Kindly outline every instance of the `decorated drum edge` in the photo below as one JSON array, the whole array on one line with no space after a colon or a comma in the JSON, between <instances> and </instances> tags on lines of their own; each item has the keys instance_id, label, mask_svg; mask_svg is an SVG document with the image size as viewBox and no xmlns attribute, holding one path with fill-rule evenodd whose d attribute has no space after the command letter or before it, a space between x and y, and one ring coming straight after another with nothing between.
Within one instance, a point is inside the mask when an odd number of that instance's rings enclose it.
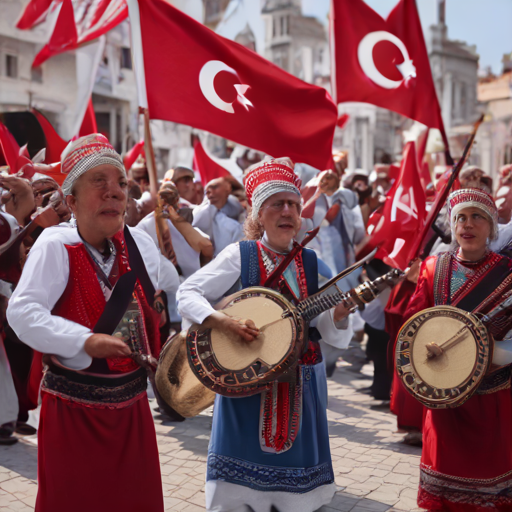
<instances>
[{"instance_id":1,"label":"decorated drum edge","mask_svg":"<svg viewBox=\"0 0 512 512\"><path fill-rule=\"evenodd\" d=\"M250 396L261 392L281 376L295 365L297 357L291 358L292 354L298 351L298 345L291 345L281 363L276 365L272 368L257 360L251 365L243 369L235 371L228 371L219 364L212 351L205 350L206 357L201 357L201 342L206 343L206 350L208 346L210 329L200 330L192 327L186 337L188 362L192 370L201 383L209 389L224 396L235 397ZM292 324L292 331L295 339L302 339L303 329L302 322ZM253 367L258 361L260 365L257 374ZM260 377L260 373L265 374Z\"/></svg>"},{"instance_id":2,"label":"decorated drum edge","mask_svg":"<svg viewBox=\"0 0 512 512\"><path fill-rule=\"evenodd\" d=\"M436 306L418 312L402 326L397 337L395 356L397 374L408 392L421 403L427 407L433 409L451 408L458 407L464 403L473 395L486 372L487 367L489 348L486 344L487 332L484 326L472 314L451 306ZM477 359L473 368L473 374L460 385L449 390L436 388L423 382L418 376L410 357L411 349L419 324L414 325L421 317L425 320L433 316L455 316L469 326L477 342Z\"/></svg>"}]
</instances>

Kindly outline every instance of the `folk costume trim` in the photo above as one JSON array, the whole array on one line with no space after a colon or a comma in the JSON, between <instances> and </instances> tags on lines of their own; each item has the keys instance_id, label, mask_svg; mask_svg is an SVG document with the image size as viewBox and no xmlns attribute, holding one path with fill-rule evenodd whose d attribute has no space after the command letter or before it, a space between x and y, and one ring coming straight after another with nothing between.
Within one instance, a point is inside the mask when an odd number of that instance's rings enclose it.
<instances>
[{"instance_id":1,"label":"folk costume trim","mask_svg":"<svg viewBox=\"0 0 512 512\"><path fill-rule=\"evenodd\" d=\"M309 492L320 486L332 483L334 479L331 463L326 463L310 468L298 468L257 465L237 458L210 453L207 462L207 480L220 480L249 487L253 489L263 491L286 492L300 494Z\"/></svg>"},{"instance_id":2,"label":"folk costume trim","mask_svg":"<svg viewBox=\"0 0 512 512\"><path fill-rule=\"evenodd\" d=\"M147 375L145 370L135 372L128 382L115 386L96 385L93 380L88 384L74 381L62 375L58 375L47 369L44 375L42 383L42 391L56 396L64 400L84 406L99 409L119 409L128 407L144 396L147 388ZM112 379L114 385L119 380L123 380L122 378Z\"/></svg>"},{"instance_id":3,"label":"folk costume trim","mask_svg":"<svg viewBox=\"0 0 512 512\"><path fill-rule=\"evenodd\" d=\"M420 464L420 485L418 497L418 505L429 510L440 510L446 502L465 506L480 507L484 510L498 509L503 510L512 508L512 471L491 479L472 479L448 475L437 472L425 464Z\"/></svg>"},{"instance_id":4,"label":"folk costume trim","mask_svg":"<svg viewBox=\"0 0 512 512\"><path fill-rule=\"evenodd\" d=\"M457 259L455 252L447 252L438 255L436 263L434 282L434 295L435 305L456 305L459 299L465 295L469 290L468 289L474 286L485 277L488 271L496 265L503 257L493 252L488 253L483 261L475 263L472 269L473 265L463 264ZM455 274L458 282L453 288L452 294L452 280ZM458 267L464 266L469 270L462 272Z\"/></svg>"}]
</instances>

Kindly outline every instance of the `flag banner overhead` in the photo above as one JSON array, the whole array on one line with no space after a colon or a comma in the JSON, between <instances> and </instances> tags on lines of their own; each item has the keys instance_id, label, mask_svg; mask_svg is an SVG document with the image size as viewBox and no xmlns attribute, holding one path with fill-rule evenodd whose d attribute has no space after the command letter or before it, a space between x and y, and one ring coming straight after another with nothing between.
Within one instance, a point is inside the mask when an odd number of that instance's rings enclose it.
<instances>
[{"instance_id":1,"label":"flag banner overhead","mask_svg":"<svg viewBox=\"0 0 512 512\"><path fill-rule=\"evenodd\" d=\"M139 88L139 105L149 107L150 118L171 121L199 128L276 157L288 156L295 162L304 162L321 169L329 167L332 159L331 152L333 136L337 118L337 110L326 90L299 80L245 47L220 36L172 6L164 0L128 0L132 33L132 47Z\"/></svg>"},{"instance_id":2,"label":"flag banner overhead","mask_svg":"<svg viewBox=\"0 0 512 512\"><path fill-rule=\"evenodd\" d=\"M417 246L417 239L420 234L425 223L426 214L425 203L425 193L421 181L416 158L415 144L411 141L405 146L399 175L395 183L387 195L385 204L370 217L368 225L369 240L357 257L359 258L368 253L376 247L381 247L375 258L382 258L388 265L405 270L408 266L410 261L416 257L415 250Z\"/></svg>"},{"instance_id":3,"label":"flag banner overhead","mask_svg":"<svg viewBox=\"0 0 512 512\"><path fill-rule=\"evenodd\" d=\"M337 102L364 102L388 109L420 122L431 128L438 128L442 133L446 143L444 128L420 21L414 0L400 0L385 20L362 0L332 0L331 17L331 38L335 67L333 88Z\"/></svg>"},{"instance_id":4,"label":"flag banner overhead","mask_svg":"<svg viewBox=\"0 0 512 512\"><path fill-rule=\"evenodd\" d=\"M51 57L67 51L73 50L100 37L118 25L128 17L128 9L125 0L62 0L62 4L52 33L48 42L35 57L32 67L37 67ZM29 25L17 28L32 28ZM32 0L34 4L39 3ZM59 3L55 1L54 5Z\"/></svg>"}]
</instances>

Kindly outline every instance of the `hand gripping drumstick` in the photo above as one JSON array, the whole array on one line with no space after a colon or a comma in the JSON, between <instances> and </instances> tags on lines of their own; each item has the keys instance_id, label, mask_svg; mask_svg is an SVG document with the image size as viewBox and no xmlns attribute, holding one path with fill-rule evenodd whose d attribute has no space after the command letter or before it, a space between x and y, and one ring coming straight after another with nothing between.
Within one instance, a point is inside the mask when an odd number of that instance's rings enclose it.
<instances>
[{"instance_id":1,"label":"hand gripping drumstick","mask_svg":"<svg viewBox=\"0 0 512 512\"><path fill-rule=\"evenodd\" d=\"M444 351L459 343L466 336L468 327L464 326L454 335L448 340L440 345L439 345L434 342L432 342L426 345L427 351L427 358L431 359L438 356L443 354Z\"/></svg>"},{"instance_id":2,"label":"hand gripping drumstick","mask_svg":"<svg viewBox=\"0 0 512 512\"><path fill-rule=\"evenodd\" d=\"M434 341L426 345L427 351L427 358L431 359L440 355L446 350L459 343L465 336L468 326L464 326L453 336L449 340L438 346ZM488 324L494 317L512 305L512 294L509 292L506 296L506 298L500 305L496 307L483 317L484 324Z\"/></svg>"}]
</instances>

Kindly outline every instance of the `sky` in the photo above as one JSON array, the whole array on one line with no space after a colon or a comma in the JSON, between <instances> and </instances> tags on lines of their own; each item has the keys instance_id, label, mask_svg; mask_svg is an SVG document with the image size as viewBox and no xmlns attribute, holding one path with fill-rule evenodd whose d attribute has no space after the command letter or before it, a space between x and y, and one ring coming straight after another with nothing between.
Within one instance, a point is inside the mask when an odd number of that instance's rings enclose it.
<instances>
[{"instance_id":1,"label":"sky","mask_svg":"<svg viewBox=\"0 0 512 512\"><path fill-rule=\"evenodd\" d=\"M500 74L502 70L502 54L512 52L512 0L446 0L446 21L448 28L448 38L463 41L470 45L476 45L480 59L479 64L481 69L485 69L490 66L495 74ZM437 0L416 0L425 37L428 38L428 28L437 22ZM325 23L328 15L330 0L302 0L303 10L304 15L315 16ZM370 6L382 16L386 17L399 0L365 0Z\"/></svg>"}]
</instances>

